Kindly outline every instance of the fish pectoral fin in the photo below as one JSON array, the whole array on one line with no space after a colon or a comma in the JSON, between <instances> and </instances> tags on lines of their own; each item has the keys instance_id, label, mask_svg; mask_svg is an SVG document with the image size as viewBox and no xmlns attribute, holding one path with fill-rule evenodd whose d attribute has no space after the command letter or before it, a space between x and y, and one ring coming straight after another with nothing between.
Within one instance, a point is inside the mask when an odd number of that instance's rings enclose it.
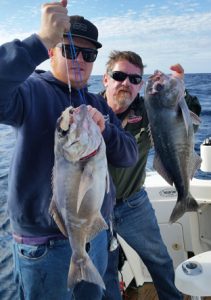
<instances>
[{"instance_id":1,"label":"fish pectoral fin","mask_svg":"<svg viewBox=\"0 0 211 300\"><path fill-rule=\"evenodd\" d=\"M155 154L153 162L153 166L156 171L171 185L173 185L173 181L171 177L166 170L161 161L159 156L155 151Z\"/></svg>"},{"instance_id":2,"label":"fish pectoral fin","mask_svg":"<svg viewBox=\"0 0 211 300\"><path fill-rule=\"evenodd\" d=\"M189 124L188 120L190 117L190 111L188 107L184 97L181 97L178 103L179 106L182 112L182 114L186 130L187 136L189 133Z\"/></svg>"},{"instance_id":3,"label":"fish pectoral fin","mask_svg":"<svg viewBox=\"0 0 211 300\"><path fill-rule=\"evenodd\" d=\"M202 160L200 156L194 151L193 150L192 159L190 161L190 177L188 178L192 179L193 178L196 171L196 170L200 168Z\"/></svg>"},{"instance_id":4,"label":"fish pectoral fin","mask_svg":"<svg viewBox=\"0 0 211 300\"><path fill-rule=\"evenodd\" d=\"M106 193L108 194L110 190L110 178L109 173L107 168L106 181Z\"/></svg>"},{"instance_id":5,"label":"fish pectoral fin","mask_svg":"<svg viewBox=\"0 0 211 300\"><path fill-rule=\"evenodd\" d=\"M201 121L199 117L193 112L190 110L190 114L191 118L193 124L198 126L199 124L200 126Z\"/></svg>"},{"instance_id":6,"label":"fish pectoral fin","mask_svg":"<svg viewBox=\"0 0 211 300\"><path fill-rule=\"evenodd\" d=\"M55 201L52 198L52 200L49 207L49 212L50 214L53 218L55 222L64 236L68 237L68 235L65 225L61 216L57 208Z\"/></svg>"},{"instance_id":7,"label":"fish pectoral fin","mask_svg":"<svg viewBox=\"0 0 211 300\"><path fill-rule=\"evenodd\" d=\"M87 234L87 238L86 242L88 242L95 238L99 232L101 232L103 230L107 230L108 228L108 226L101 214L102 213L99 213L96 218L95 218L93 223L88 230Z\"/></svg>"},{"instance_id":8,"label":"fish pectoral fin","mask_svg":"<svg viewBox=\"0 0 211 300\"><path fill-rule=\"evenodd\" d=\"M85 195L90 188L92 188L93 184L94 184L93 175L93 168L91 165L87 164L84 169L81 175L79 186L78 194L77 205L77 213L78 213L83 200Z\"/></svg>"}]
</instances>

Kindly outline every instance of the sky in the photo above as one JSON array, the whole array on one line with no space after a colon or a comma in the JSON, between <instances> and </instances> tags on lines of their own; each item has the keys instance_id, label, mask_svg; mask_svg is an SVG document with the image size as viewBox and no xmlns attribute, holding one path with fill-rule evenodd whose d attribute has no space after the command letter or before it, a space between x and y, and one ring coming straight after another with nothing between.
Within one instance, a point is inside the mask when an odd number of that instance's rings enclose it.
<instances>
[{"instance_id":1,"label":"sky","mask_svg":"<svg viewBox=\"0 0 211 300\"><path fill-rule=\"evenodd\" d=\"M105 69L105 65L109 54L112 50L129 50L137 52L142 58L143 62L146 66L145 70L145 74L152 74L154 70L158 69L164 72L169 72L169 67L173 64L178 63L182 64L186 73L211 73L211 0L161 0L159 1L139 0L68 0L68 9L69 15L82 15L91 21L98 27L99 33L99 41L104 45L99 51L98 57L94 65L93 71L92 75L102 75ZM15 38L23 39L33 33L38 32L40 24L41 8L42 4L51 1L31 0L0 0L0 44L10 41ZM49 61L47 61L38 67L46 70L50 68Z\"/></svg>"}]
</instances>

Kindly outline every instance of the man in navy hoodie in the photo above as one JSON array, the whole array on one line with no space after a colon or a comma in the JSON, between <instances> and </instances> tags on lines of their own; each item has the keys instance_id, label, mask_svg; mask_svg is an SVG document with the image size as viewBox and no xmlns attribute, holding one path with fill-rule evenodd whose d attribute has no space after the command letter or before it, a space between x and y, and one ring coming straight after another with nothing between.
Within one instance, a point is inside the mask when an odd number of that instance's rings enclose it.
<instances>
[{"instance_id":1,"label":"man in navy hoodie","mask_svg":"<svg viewBox=\"0 0 211 300\"><path fill-rule=\"evenodd\" d=\"M120 122L101 96L89 93L86 86L92 70L93 63L97 56L97 49L103 46L98 41L98 31L94 24L80 16L67 16L67 1L44 4L42 8L42 15L40 31L21 41L18 39L0 46L0 122L14 127L17 132L17 139L9 177L8 206L14 240L15 277L19 290L19 299L42 300L60 300L71 299L72 291L67 291L67 277L71 253L69 242L61 233L48 212L52 194L51 178L54 161L54 135L56 122L62 111L70 105L77 107L83 103L91 106L91 112L93 119L99 126L106 144L106 150L108 162L117 167L129 167L137 161L137 150L136 143L133 137L122 129ZM104 230L89 245L89 255L102 276L106 270L107 262L107 236ZM101 299L102 290L94 284L82 282L75 287L75 299ZM112 207L112 202L115 197L112 182L110 192L105 197L102 209L103 217L108 220ZM48 59L50 54L52 72L36 71L35 69L39 64ZM70 50L70 46L74 43L74 54Z\"/></svg>"}]
</instances>

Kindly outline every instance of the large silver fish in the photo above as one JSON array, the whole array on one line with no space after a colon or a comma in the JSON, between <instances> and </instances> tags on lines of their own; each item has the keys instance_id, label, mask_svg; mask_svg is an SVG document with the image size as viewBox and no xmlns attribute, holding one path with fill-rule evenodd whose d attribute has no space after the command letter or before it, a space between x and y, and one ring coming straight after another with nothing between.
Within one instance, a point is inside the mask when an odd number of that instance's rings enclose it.
<instances>
[{"instance_id":1,"label":"large silver fish","mask_svg":"<svg viewBox=\"0 0 211 300\"><path fill-rule=\"evenodd\" d=\"M72 254L68 277L68 288L73 288L74 285L82 280L94 283L99 285L105 289L104 283L99 273L92 262L86 250L86 243L95 237L102 230L107 229L107 225L100 212L105 193L108 192L108 179L107 162L105 148L105 144L99 128L93 120L89 113L86 105L82 105L75 109L70 107L65 110L58 122L55 134L55 161L53 175L53 196L50 207L50 212L56 222L62 233L68 237L72 250Z\"/></svg>"},{"instance_id":2,"label":"large silver fish","mask_svg":"<svg viewBox=\"0 0 211 300\"><path fill-rule=\"evenodd\" d=\"M170 222L173 223L187 211L196 211L198 208L198 204L189 191L190 178L192 179L196 170L200 167L201 159L194 151L194 133L193 124L200 124L200 119L194 113L189 110L184 97L185 90L183 81L171 75L166 75L159 71L155 71L154 75L150 76L146 83L145 92L145 104L149 120L150 127L155 150L154 167L163 177L168 183L175 186L178 194L177 202L170 217Z\"/></svg>"}]
</instances>

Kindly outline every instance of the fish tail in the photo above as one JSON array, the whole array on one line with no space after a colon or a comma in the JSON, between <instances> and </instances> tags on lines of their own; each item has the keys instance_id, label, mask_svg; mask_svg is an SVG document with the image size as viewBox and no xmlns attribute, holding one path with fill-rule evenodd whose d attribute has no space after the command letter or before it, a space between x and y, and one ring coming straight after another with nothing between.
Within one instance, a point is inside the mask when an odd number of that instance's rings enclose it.
<instances>
[{"instance_id":1,"label":"fish tail","mask_svg":"<svg viewBox=\"0 0 211 300\"><path fill-rule=\"evenodd\" d=\"M197 211L199 207L198 203L197 202L193 197L193 196L189 194L190 195L186 198L188 199L183 199L179 201L177 199L177 202L174 208L170 217L170 218L169 222L172 223L176 222L180 217L182 217L185 212Z\"/></svg>"},{"instance_id":2,"label":"fish tail","mask_svg":"<svg viewBox=\"0 0 211 300\"><path fill-rule=\"evenodd\" d=\"M104 289L105 289L105 285L101 276L96 268L88 255L87 255L82 258L78 259L74 259L74 257L71 258L71 262L68 275L68 288L70 289L74 287L74 285L83 280L98 285Z\"/></svg>"}]
</instances>

